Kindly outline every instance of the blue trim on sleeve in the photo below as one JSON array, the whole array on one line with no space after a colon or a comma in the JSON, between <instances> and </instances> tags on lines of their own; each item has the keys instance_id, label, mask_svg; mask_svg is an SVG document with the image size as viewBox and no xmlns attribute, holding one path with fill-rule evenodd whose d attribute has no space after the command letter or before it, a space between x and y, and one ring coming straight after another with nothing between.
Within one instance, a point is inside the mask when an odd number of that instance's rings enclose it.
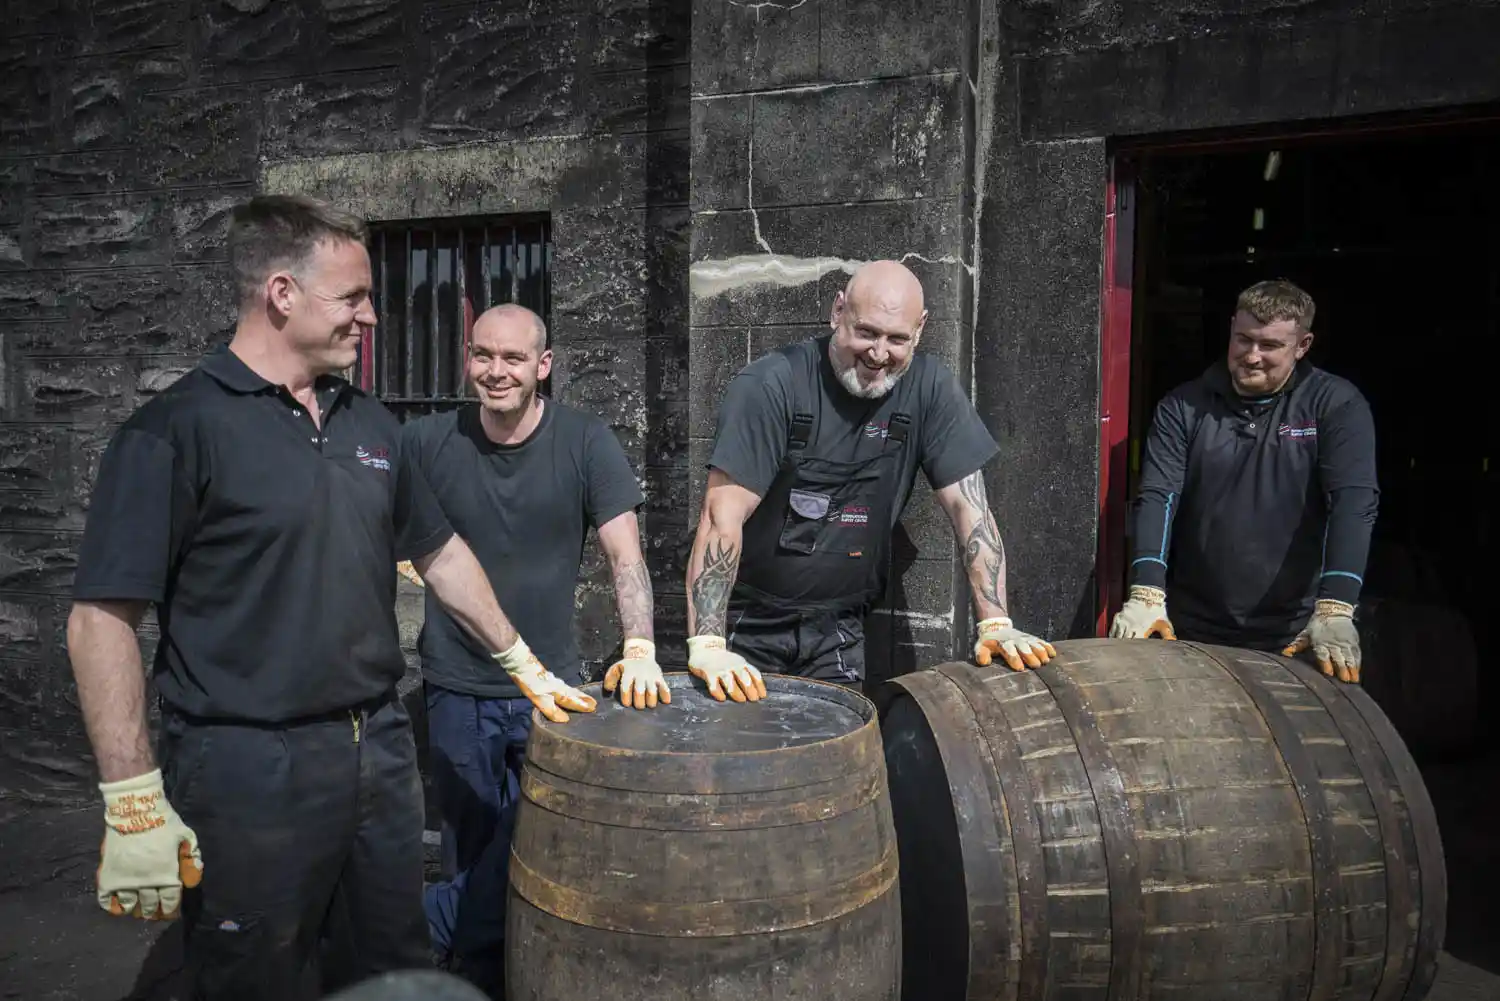
<instances>
[{"instance_id":1,"label":"blue trim on sleeve","mask_svg":"<svg viewBox=\"0 0 1500 1001\"><path fill-rule=\"evenodd\" d=\"M1172 515L1172 509L1175 498L1175 493L1169 491L1164 508L1164 517L1160 551L1157 562L1161 562L1166 567L1165 559Z\"/></svg>"},{"instance_id":2,"label":"blue trim on sleeve","mask_svg":"<svg viewBox=\"0 0 1500 1001\"><path fill-rule=\"evenodd\" d=\"M1363 578L1360 576L1351 572L1339 571L1326 571L1320 576L1325 577L1333 576L1350 578L1363 585Z\"/></svg>"},{"instance_id":3,"label":"blue trim on sleeve","mask_svg":"<svg viewBox=\"0 0 1500 1001\"><path fill-rule=\"evenodd\" d=\"M1146 562L1156 563L1166 567L1167 565L1165 561L1161 559L1153 557L1142 557L1133 561L1131 566L1133 566Z\"/></svg>"}]
</instances>

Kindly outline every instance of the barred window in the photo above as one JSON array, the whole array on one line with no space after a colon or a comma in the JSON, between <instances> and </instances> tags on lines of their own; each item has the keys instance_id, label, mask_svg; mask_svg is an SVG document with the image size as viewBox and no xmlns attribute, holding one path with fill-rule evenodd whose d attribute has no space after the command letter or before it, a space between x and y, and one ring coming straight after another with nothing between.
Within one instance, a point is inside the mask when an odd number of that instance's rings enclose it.
<instances>
[{"instance_id":1,"label":"barred window","mask_svg":"<svg viewBox=\"0 0 1500 1001\"><path fill-rule=\"evenodd\" d=\"M469 336L476 316L492 306L512 302L527 306L549 321L551 245L549 220L544 217L504 216L372 223L370 245L377 326L362 339L358 367L360 386L383 401L400 418L452 408L471 396L464 375Z\"/></svg>"}]
</instances>

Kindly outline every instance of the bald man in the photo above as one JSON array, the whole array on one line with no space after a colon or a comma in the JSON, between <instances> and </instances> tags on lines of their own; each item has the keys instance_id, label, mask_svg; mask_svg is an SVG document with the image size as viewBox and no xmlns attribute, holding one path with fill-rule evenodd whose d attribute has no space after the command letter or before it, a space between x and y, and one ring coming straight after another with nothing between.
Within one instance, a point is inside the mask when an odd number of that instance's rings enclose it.
<instances>
[{"instance_id":1,"label":"bald man","mask_svg":"<svg viewBox=\"0 0 1500 1001\"><path fill-rule=\"evenodd\" d=\"M629 706L644 709L670 699L653 649L652 588L639 543L636 511L645 497L614 433L600 419L545 398L538 392L553 363L542 318L521 306L507 304L484 312L473 327L465 374L477 402L409 422L404 429L407 446L453 528L467 542L536 656L568 686L580 683L580 657L573 633L575 590L586 533L594 527L612 569L624 641L622 658L606 673L605 686ZM430 763L444 821L443 855L453 881L427 886L425 901L433 948L456 972L501 997L508 856L533 705L429 593L419 644L428 712Z\"/></svg>"},{"instance_id":2,"label":"bald man","mask_svg":"<svg viewBox=\"0 0 1500 1001\"><path fill-rule=\"evenodd\" d=\"M1056 655L1049 643L1014 628L1008 615L1004 548L988 505L981 468L999 450L951 372L936 358L916 353L926 319L920 282L898 262L882 261L863 266L833 301L829 334L788 346L751 363L731 382L721 409L702 512L688 569L690 669L717 699L754 700L766 694L761 670L858 686L864 678L863 617L886 591L892 535L921 468L953 526L963 552L979 627L973 655L981 667L998 658L1015 670L1040 666Z\"/></svg>"}]
</instances>

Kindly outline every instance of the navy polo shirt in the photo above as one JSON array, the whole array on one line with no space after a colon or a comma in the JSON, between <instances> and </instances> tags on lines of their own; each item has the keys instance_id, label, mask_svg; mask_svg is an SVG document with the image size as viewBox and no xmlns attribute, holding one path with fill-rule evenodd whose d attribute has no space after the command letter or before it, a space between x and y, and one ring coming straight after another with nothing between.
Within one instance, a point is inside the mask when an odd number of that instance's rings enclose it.
<instances>
[{"instance_id":1,"label":"navy polo shirt","mask_svg":"<svg viewBox=\"0 0 1500 1001\"><path fill-rule=\"evenodd\" d=\"M1303 362L1280 393L1260 399L1242 398L1234 391L1226 365L1219 361L1198 379L1172 390L1158 405L1147 442L1133 519L1131 583L1167 587L1169 613L1181 637L1253 648L1279 648L1297 635L1319 596L1357 603L1378 503L1374 424L1367 402L1350 382Z\"/></svg>"},{"instance_id":2,"label":"navy polo shirt","mask_svg":"<svg viewBox=\"0 0 1500 1001\"><path fill-rule=\"evenodd\" d=\"M161 636L154 669L158 689L169 707L196 717L275 724L341 711L387 695L405 671L394 612L397 561L432 553L453 534L427 484L402 453L399 422L381 404L336 376L316 381L321 428L288 390L259 376L223 346L170 388L138 410L116 434L103 458L93 493L73 591L76 601L143 601L157 604Z\"/></svg>"}]
</instances>

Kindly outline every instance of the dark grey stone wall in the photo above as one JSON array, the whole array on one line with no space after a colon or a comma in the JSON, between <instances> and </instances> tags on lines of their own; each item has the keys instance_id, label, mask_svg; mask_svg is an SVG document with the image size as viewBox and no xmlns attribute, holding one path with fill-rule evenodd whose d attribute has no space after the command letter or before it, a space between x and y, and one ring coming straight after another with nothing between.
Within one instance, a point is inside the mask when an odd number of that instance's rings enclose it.
<instances>
[{"instance_id":1,"label":"dark grey stone wall","mask_svg":"<svg viewBox=\"0 0 1500 1001\"><path fill-rule=\"evenodd\" d=\"M1013 612L1019 621L1057 636L1086 634L1093 628L1098 509L1099 310L1108 140L1201 130L1239 130L1287 123L1324 125L1362 116L1450 109L1500 100L1493 45L1500 36L1500 6L1490 0L1289 0L1064 3L1043 0L1002 5L992 131L982 141L978 322L975 341L977 403L1003 447L990 479L1012 567Z\"/></svg>"},{"instance_id":2,"label":"dark grey stone wall","mask_svg":"<svg viewBox=\"0 0 1500 1001\"><path fill-rule=\"evenodd\" d=\"M561 400L599 412L619 434L651 498L642 526L657 587L663 659L682 656L682 561L687 501L688 0L88 0L8 0L0 40L0 647L0 797L41 801L90 797L94 781L62 639L76 550L100 453L117 425L232 330L233 306L223 266L223 237L231 204L258 190L319 192L378 219L515 211L550 211L554 230L553 328L558 358L553 384ZM620 642L607 571L591 551L576 596L584 654L594 671ZM404 586L400 613L408 646L420 625L420 596Z\"/></svg>"}]
</instances>

